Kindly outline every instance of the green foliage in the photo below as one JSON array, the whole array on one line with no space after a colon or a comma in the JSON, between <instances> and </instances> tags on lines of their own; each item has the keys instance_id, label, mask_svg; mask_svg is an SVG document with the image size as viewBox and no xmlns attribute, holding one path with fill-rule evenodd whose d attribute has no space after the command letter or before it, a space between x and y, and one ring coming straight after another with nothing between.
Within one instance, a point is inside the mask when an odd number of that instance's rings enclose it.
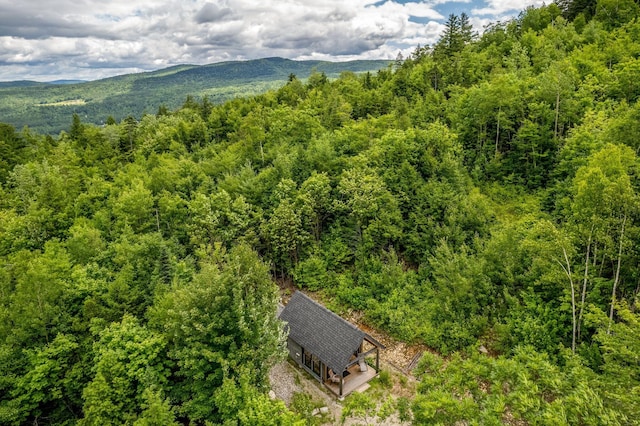
<instances>
[{"instance_id":1,"label":"green foliage","mask_svg":"<svg viewBox=\"0 0 640 426\"><path fill-rule=\"evenodd\" d=\"M363 420L368 425L376 416L376 402L366 393L355 392L348 397L345 402L342 411L341 418L343 425L347 418L355 418Z\"/></svg>"},{"instance_id":2,"label":"green foliage","mask_svg":"<svg viewBox=\"0 0 640 426\"><path fill-rule=\"evenodd\" d=\"M247 386L263 387L266 383L266 374L273 363L283 357L284 337L281 324L275 315L276 299L276 290L268 275L268 268L259 259L256 253L246 246L237 246L227 253L221 252L212 253L213 258L201 265L201 270L188 285L175 287L164 295L155 305L149 314L152 326L160 332L168 342L167 356L175 365L175 382L170 394L180 407L180 413L194 419L214 421L225 415L222 407L212 409L212 400L225 380L237 380L244 371L251 371Z\"/></svg>"},{"instance_id":3,"label":"green foliage","mask_svg":"<svg viewBox=\"0 0 640 426\"><path fill-rule=\"evenodd\" d=\"M20 158L22 154L22 148L24 147L24 143L22 139L12 126L0 122L0 182L6 182L7 176L14 166L20 163Z\"/></svg>"},{"instance_id":4,"label":"green foliage","mask_svg":"<svg viewBox=\"0 0 640 426\"><path fill-rule=\"evenodd\" d=\"M296 213L293 205L289 200L285 198L277 206L269 219L265 224L263 232L273 254L274 263L282 270L290 270L298 260L301 247L307 238L307 234L303 230L301 217Z\"/></svg>"},{"instance_id":5,"label":"green foliage","mask_svg":"<svg viewBox=\"0 0 640 426\"><path fill-rule=\"evenodd\" d=\"M398 416L400 421L405 422L411 421L412 417L410 402L408 398L404 397L399 397L396 402L396 408L398 412Z\"/></svg>"},{"instance_id":6,"label":"green foliage","mask_svg":"<svg viewBox=\"0 0 640 426\"><path fill-rule=\"evenodd\" d=\"M640 8L636 2L629 0L597 0L596 10L594 18L602 22L606 28L613 28L619 26L636 18L640 12Z\"/></svg>"},{"instance_id":7,"label":"green foliage","mask_svg":"<svg viewBox=\"0 0 640 426\"><path fill-rule=\"evenodd\" d=\"M594 338L602 352L602 361L603 381L598 387L604 397L615 408L626 415L628 419L637 419L640 414L640 406L638 397L640 390L640 376L637 364L639 344L640 316L631 310L624 302L616 306L616 313L621 320L609 328L605 314L601 311L595 310L590 313L588 320L598 327Z\"/></svg>"},{"instance_id":8,"label":"green foliage","mask_svg":"<svg viewBox=\"0 0 640 426\"><path fill-rule=\"evenodd\" d=\"M529 347L520 347L512 358L491 358L481 355L475 355L467 359L455 355L444 367L433 368L431 357L427 357L419 364L419 369L424 371L417 396L412 408L416 423L446 424L452 421L473 421L483 424L501 424L512 421L521 421L533 424L606 424L617 425L625 423L626 417L603 403L602 396L594 389L599 379L576 359L566 359L564 368L555 365L544 355L536 352Z\"/></svg>"},{"instance_id":9,"label":"green foliage","mask_svg":"<svg viewBox=\"0 0 640 426\"><path fill-rule=\"evenodd\" d=\"M143 393L144 402L141 404L143 411L134 423L134 426L177 425L180 424L175 421L175 415L168 399L163 400L160 392L149 389L145 389Z\"/></svg>"},{"instance_id":10,"label":"green foliage","mask_svg":"<svg viewBox=\"0 0 640 426\"><path fill-rule=\"evenodd\" d=\"M314 410L324 406L324 403L313 400L309 394L301 392L294 392L290 406L291 410L302 418L307 426L316 425L324 424L323 418L314 414Z\"/></svg>"},{"instance_id":11,"label":"green foliage","mask_svg":"<svg viewBox=\"0 0 640 426\"><path fill-rule=\"evenodd\" d=\"M16 409L9 417L4 411L3 423L24 423L32 416L36 419L45 414L54 422L62 422L71 416L75 416L75 410L79 403L81 387L77 380L83 376L77 361L80 347L73 337L62 334L58 334L52 342L41 348L34 349L27 352L28 356L26 373L16 381L16 386L9 406Z\"/></svg>"},{"instance_id":12,"label":"green foliage","mask_svg":"<svg viewBox=\"0 0 640 426\"><path fill-rule=\"evenodd\" d=\"M308 289L312 291L316 291L328 286L329 278L327 272L327 266L325 261L321 258L317 256L310 256L310 257L298 263L293 274L295 280L299 287Z\"/></svg>"},{"instance_id":13,"label":"green foliage","mask_svg":"<svg viewBox=\"0 0 640 426\"><path fill-rule=\"evenodd\" d=\"M2 301L4 321L0 332L3 341L11 348L14 344L16 349L27 349L50 343L58 333L70 332L71 319L78 314L79 306L73 300L70 286L71 276L71 267L68 254L62 245L55 241L48 241L42 253L21 251L12 255L7 261L11 262L11 267L4 278L3 291L7 296ZM70 302L66 307L64 301Z\"/></svg>"},{"instance_id":14,"label":"green foliage","mask_svg":"<svg viewBox=\"0 0 640 426\"><path fill-rule=\"evenodd\" d=\"M301 426L307 424L301 417L288 410L282 401L272 400L266 395L260 392L250 384L249 373L244 372L237 380L225 378L223 384L217 389L214 399L220 413L222 424L246 426L259 426L263 425L274 426Z\"/></svg>"},{"instance_id":15,"label":"green foliage","mask_svg":"<svg viewBox=\"0 0 640 426\"><path fill-rule=\"evenodd\" d=\"M88 425L111 424L123 424L135 421L143 424L153 421L153 416L160 416L172 422L171 410L163 401L162 395L167 386L167 381L170 365L166 357L166 342L162 336L155 334L139 324L132 316L126 315L120 323L115 323L100 333L100 340L94 346L94 376L83 391L84 406L83 407L84 417L81 423ZM144 414L139 418L144 409Z\"/></svg>"},{"instance_id":16,"label":"green foliage","mask_svg":"<svg viewBox=\"0 0 640 426\"><path fill-rule=\"evenodd\" d=\"M384 388L389 388L393 385L391 375L389 371L390 370L382 370L379 372L378 379L379 381Z\"/></svg>"}]
</instances>

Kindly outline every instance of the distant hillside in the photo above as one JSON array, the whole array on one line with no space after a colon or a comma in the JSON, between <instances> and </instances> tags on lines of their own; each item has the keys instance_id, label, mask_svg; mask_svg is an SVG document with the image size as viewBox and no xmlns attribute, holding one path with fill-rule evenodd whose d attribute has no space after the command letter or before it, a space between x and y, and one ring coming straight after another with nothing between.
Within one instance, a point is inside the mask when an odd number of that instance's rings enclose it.
<instances>
[{"instance_id":1,"label":"distant hillside","mask_svg":"<svg viewBox=\"0 0 640 426\"><path fill-rule=\"evenodd\" d=\"M44 83L32 81L24 80L19 80L21 81L0 82L0 88L18 88L36 86L45 86L49 83Z\"/></svg>"},{"instance_id":2,"label":"distant hillside","mask_svg":"<svg viewBox=\"0 0 640 426\"><path fill-rule=\"evenodd\" d=\"M85 80L69 80L61 79L63 80L58 80L47 82L50 84L55 84L59 85L66 84L76 84L88 82Z\"/></svg>"},{"instance_id":3,"label":"distant hillside","mask_svg":"<svg viewBox=\"0 0 640 426\"><path fill-rule=\"evenodd\" d=\"M0 83L0 121L10 124L20 129L26 125L38 132L56 134L69 127L72 113L78 113L85 122L103 123L110 114L118 121L129 115L138 117L145 113L155 113L160 105L173 109L182 104L188 95L200 98L206 95L213 103L221 102L234 97L253 95L282 85L291 73L304 80L315 70L326 73L327 77L336 77L343 71L363 72L376 71L387 66L390 61L356 61L346 62L296 61L280 58L267 58L258 60L226 62L201 66L191 65L180 65L152 72L125 75L89 82L74 83L68 82L39 83L26 81Z\"/></svg>"}]
</instances>

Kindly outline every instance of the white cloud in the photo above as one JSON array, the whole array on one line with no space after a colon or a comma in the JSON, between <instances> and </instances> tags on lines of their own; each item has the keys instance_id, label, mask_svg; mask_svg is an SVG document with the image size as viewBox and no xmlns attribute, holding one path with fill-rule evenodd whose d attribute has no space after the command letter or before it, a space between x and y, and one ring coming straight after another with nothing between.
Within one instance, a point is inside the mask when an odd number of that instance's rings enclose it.
<instances>
[{"instance_id":1,"label":"white cloud","mask_svg":"<svg viewBox=\"0 0 640 426\"><path fill-rule=\"evenodd\" d=\"M390 0L379 2L372 0L261 0L112 0L108 2L93 0L21 0L0 0L0 80L78 78L100 78L104 76L151 69L183 63L203 64L215 61L280 56L296 59L318 58L334 60L395 58L399 50L409 52L418 44L424 45L436 42L442 30L443 15L435 9L451 0L417 0L400 3ZM487 0L486 7L473 9L484 19L488 19L487 13L499 14L541 1L533 0ZM463 4L472 0L457 0L455 4ZM472 22L480 22L479 18L472 16ZM414 17L426 23L416 23Z\"/></svg>"},{"instance_id":2,"label":"white cloud","mask_svg":"<svg viewBox=\"0 0 640 426\"><path fill-rule=\"evenodd\" d=\"M522 11L527 7L532 5L538 7L546 3L544 0L486 0L487 7L481 8L475 8L470 11L474 15L489 15L494 16L501 15L507 12L518 11Z\"/></svg>"}]
</instances>

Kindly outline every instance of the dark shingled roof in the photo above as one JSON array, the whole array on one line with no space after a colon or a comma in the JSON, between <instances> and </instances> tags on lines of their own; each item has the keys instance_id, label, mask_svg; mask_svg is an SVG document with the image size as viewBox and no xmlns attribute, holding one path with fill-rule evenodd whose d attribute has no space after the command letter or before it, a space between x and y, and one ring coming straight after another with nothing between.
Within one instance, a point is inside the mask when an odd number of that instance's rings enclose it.
<instances>
[{"instance_id":1,"label":"dark shingled roof","mask_svg":"<svg viewBox=\"0 0 640 426\"><path fill-rule=\"evenodd\" d=\"M319 359L336 373L340 374L349 363L351 355L358 349L365 336L364 332L321 305L299 291L294 294L280 315L280 319L288 323L289 337L311 353L316 355Z\"/></svg>"}]
</instances>

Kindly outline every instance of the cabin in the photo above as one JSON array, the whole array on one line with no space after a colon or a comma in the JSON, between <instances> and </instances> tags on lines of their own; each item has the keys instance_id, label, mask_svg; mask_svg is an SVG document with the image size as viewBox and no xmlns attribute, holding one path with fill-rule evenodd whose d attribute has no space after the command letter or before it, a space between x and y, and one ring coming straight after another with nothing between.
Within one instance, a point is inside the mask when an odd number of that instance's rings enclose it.
<instances>
[{"instance_id":1,"label":"cabin","mask_svg":"<svg viewBox=\"0 0 640 426\"><path fill-rule=\"evenodd\" d=\"M290 357L302 368L327 387L341 399L350 393L367 384L370 380L378 375L380 360L380 350L385 347L369 335L299 291L298 290L291 298L280 314L280 319L286 322L288 333L287 345Z\"/></svg>"}]
</instances>

